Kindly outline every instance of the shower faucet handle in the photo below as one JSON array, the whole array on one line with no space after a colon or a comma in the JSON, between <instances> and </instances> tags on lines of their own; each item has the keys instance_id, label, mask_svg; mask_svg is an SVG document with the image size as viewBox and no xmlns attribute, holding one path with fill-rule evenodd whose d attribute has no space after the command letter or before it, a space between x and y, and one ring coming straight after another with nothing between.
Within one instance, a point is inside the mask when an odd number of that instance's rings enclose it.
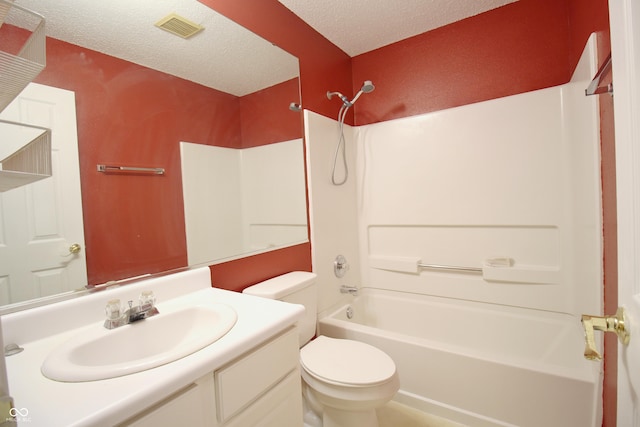
<instances>
[{"instance_id":1,"label":"shower faucet handle","mask_svg":"<svg viewBox=\"0 0 640 427\"><path fill-rule=\"evenodd\" d=\"M343 255L339 255L335 258L334 263L334 274L339 278L343 278L349 269L349 265L346 259Z\"/></svg>"},{"instance_id":2,"label":"shower faucet handle","mask_svg":"<svg viewBox=\"0 0 640 427\"><path fill-rule=\"evenodd\" d=\"M627 345L630 339L630 334L628 324L625 327L625 316L623 307L619 307L614 316L600 316L582 315L581 321L584 329L585 345L584 357L589 360L601 360L603 356L596 350L594 330L616 333L621 343Z\"/></svg>"}]
</instances>

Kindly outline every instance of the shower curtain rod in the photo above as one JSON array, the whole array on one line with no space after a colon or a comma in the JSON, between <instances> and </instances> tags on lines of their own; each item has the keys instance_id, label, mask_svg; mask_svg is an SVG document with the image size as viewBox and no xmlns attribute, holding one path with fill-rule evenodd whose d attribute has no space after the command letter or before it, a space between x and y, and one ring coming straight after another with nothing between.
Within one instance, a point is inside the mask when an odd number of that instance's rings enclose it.
<instances>
[{"instance_id":1,"label":"shower curtain rod","mask_svg":"<svg viewBox=\"0 0 640 427\"><path fill-rule=\"evenodd\" d=\"M611 52L606 59L585 91L586 96L599 94L606 93L613 94L613 84L612 82L605 86L600 87L600 83L604 76L605 76L610 72L611 68Z\"/></svg>"}]
</instances>

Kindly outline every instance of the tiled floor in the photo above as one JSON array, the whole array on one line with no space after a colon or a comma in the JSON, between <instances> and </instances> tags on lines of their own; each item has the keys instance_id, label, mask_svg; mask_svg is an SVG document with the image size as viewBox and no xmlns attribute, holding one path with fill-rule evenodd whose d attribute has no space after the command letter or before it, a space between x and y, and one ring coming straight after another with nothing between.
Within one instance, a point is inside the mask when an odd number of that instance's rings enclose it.
<instances>
[{"instance_id":1,"label":"tiled floor","mask_svg":"<svg viewBox=\"0 0 640 427\"><path fill-rule=\"evenodd\" d=\"M393 401L391 401L377 411L379 424L379 427L465 427L462 425L445 419L430 415Z\"/></svg>"}]
</instances>

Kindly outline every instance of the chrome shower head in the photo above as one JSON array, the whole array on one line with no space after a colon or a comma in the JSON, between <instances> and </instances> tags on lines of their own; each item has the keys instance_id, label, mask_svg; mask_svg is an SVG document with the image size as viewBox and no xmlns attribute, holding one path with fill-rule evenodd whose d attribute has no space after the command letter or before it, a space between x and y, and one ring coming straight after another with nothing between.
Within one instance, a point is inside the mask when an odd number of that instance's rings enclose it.
<instances>
[{"instance_id":1,"label":"chrome shower head","mask_svg":"<svg viewBox=\"0 0 640 427\"><path fill-rule=\"evenodd\" d=\"M375 87L371 81L369 79L363 83L364 84L352 100L350 102L344 95L339 92L335 92L327 91L327 99L331 99L334 95L339 97L347 108L351 107L360 96L364 93L369 93L373 91Z\"/></svg>"},{"instance_id":2,"label":"chrome shower head","mask_svg":"<svg viewBox=\"0 0 640 427\"><path fill-rule=\"evenodd\" d=\"M364 93L368 93L372 92L375 88L374 84L369 80L366 80L363 84L361 91Z\"/></svg>"},{"instance_id":3,"label":"chrome shower head","mask_svg":"<svg viewBox=\"0 0 640 427\"><path fill-rule=\"evenodd\" d=\"M360 90L356 95L350 102L349 102L352 106L360 96L364 93L369 93L371 92L376 88L370 80L368 80L363 83L363 85Z\"/></svg>"}]
</instances>

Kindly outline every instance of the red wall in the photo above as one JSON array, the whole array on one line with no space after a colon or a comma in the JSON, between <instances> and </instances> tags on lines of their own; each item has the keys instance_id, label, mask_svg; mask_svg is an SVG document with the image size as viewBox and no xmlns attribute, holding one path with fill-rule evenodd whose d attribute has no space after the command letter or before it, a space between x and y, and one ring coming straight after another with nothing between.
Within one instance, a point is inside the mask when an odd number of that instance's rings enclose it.
<instances>
[{"instance_id":1,"label":"red wall","mask_svg":"<svg viewBox=\"0 0 640 427\"><path fill-rule=\"evenodd\" d=\"M351 70L351 58L345 53L327 40L276 0L198 0L295 56L299 59L301 77L300 82L303 107L328 117L335 117L337 112L335 103L327 99L326 94L328 90L350 93L352 85Z\"/></svg>"},{"instance_id":2,"label":"red wall","mask_svg":"<svg viewBox=\"0 0 640 427\"><path fill-rule=\"evenodd\" d=\"M303 126L301 113L290 111L289 106L290 102L300 103L299 86L299 79L295 78L286 82L244 96L239 98L242 148L250 147L301 138Z\"/></svg>"},{"instance_id":3,"label":"red wall","mask_svg":"<svg viewBox=\"0 0 640 427\"><path fill-rule=\"evenodd\" d=\"M239 104L236 97L96 52L52 39L47 39L47 66L36 82L72 90L76 93L78 134L88 275L90 284L182 267L187 264L180 166L179 141L213 143L234 147L240 146ZM165 176L147 176L132 174L108 174L97 172L96 164L156 167L163 167L166 171Z\"/></svg>"},{"instance_id":4,"label":"red wall","mask_svg":"<svg viewBox=\"0 0 640 427\"><path fill-rule=\"evenodd\" d=\"M508 5L411 38L353 58L353 81L355 90L366 80L373 80L377 89L367 97L362 97L356 105L357 124L365 124L439 110L557 85L567 82L571 76L569 61L569 32L566 0L522 0Z\"/></svg>"}]
</instances>

